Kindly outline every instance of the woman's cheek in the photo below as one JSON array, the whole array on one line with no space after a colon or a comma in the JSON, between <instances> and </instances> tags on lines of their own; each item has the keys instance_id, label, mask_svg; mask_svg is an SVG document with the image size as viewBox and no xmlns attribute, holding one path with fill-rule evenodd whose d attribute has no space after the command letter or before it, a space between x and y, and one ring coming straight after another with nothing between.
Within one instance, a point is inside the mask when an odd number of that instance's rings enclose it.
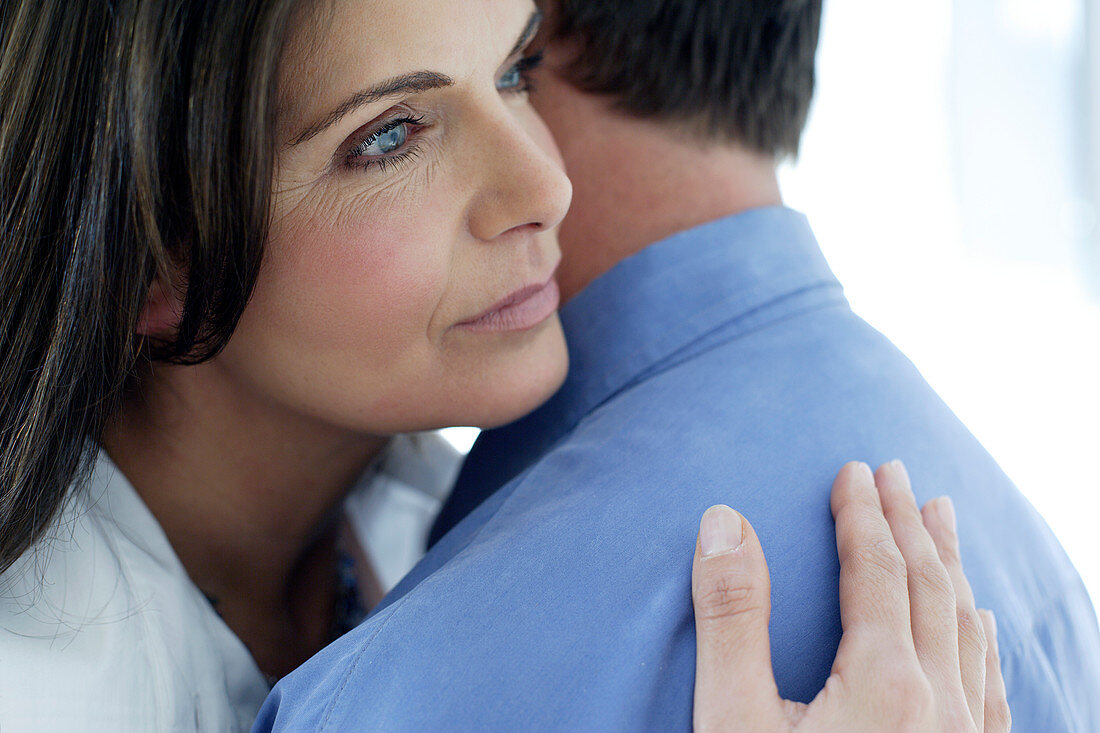
<instances>
[{"instance_id":1,"label":"woman's cheek","mask_svg":"<svg viewBox=\"0 0 1100 733\"><path fill-rule=\"evenodd\" d=\"M303 219L289 227L286 218L274 226L254 295L221 361L234 375L275 402L333 424L369 432L406 429L403 414L389 403L408 409L411 387L437 376L439 357L429 329L450 279L446 247L425 224L433 217L375 217L369 223L324 225L318 219Z\"/></svg>"},{"instance_id":2,"label":"woman's cheek","mask_svg":"<svg viewBox=\"0 0 1100 733\"><path fill-rule=\"evenodd\" d=\"M278 283L280 291L295 293L299 311L287 317L304 319L300 326L345 344L349 339L376 352L408 345L408 339L425 336L431 329L434 313L448 290L452 251L461 225L461 203L448 190L451 179L443 174L442 153L430 138L420 143L419 154L407 167L389 171L348 169L336 172L310 186L288 186L276 202L276 214L265 262L271 264L270 281ZM349 320L354 322L355 334L347 330Z\"/></svg>"},{"instance_id":3,"label":"woman's cheek","mask_svg":"<svg viewBox=\"0 0 1100 733\"><path fill-rule=\"evenodd\" d=\"M319 216L302 216L302 208L274 222L255 291L230 344L229 357L237 373L283 401L292 403L329 402L320 385L326 385L345 400L365 406L373 400L370 392L383 384L378 380L392 370L394 358L421 360L427 355L425 333L431 315L433 292L445 277L438 266L426 260L424 239L415 237L415 226L399 217L377 217L356 223ZM315 405L324 413L333 406Z\"/></svg>"},{"instance_id":4,"label":"woman's cheek","mask_svg":"<svg viewBox=\"0 0 1100 733\"><path fill-rule=\"evenodd\" d=\"M360 182L366 173L346 173L333 183L317 188L311 197L295 206L277 224L280 236L286 238L286 269L299 276L302 288L312 293L317 301L330 300L330 307L338 312L357 311L366 315L377 309L381 316L404 312L413 316L419 304L441 285L443 260L438 253L447 251L437 232L424 231L445 214L435 210L419 170L406 176L398 175L378 185L366 186Z\"/></svg>"},{"instance_id":5,"label":"woman's cheek","mask_svg":"<svg viewBox=\"0 0 1100 733\"><path fill-rule=\"evenodd\" d=\"M430 228L431 218L426 216L420 220L404 220L384 217L313 234L309 249L315 256L299 256L294 264L300 296L312 302L315 322L307 325L346 343L357 341L356 334L360 335L371 350L407 345L407 340L427 336L436 309L447 285L449 262L446 256L447 247Z\"/></svg>"}]
</instances>

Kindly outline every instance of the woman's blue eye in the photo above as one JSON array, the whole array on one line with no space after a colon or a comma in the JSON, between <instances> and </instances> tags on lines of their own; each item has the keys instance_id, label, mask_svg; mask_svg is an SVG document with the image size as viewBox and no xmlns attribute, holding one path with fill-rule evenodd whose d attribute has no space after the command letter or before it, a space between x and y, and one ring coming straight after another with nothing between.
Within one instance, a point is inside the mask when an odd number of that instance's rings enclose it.
<instances>
[{"instance_id":1,"label":"woman's blue eye","mask_svg":"<svg viewBox=\"0 0 1100 733\"><path fill-rule=\"evenodd\" d=\"M403 147L408 140L409 132L407 124L403 122L391 128L382 131L376 134L369 139L363 150L362 155L373 156L390 154Z\"/></svg>"},{"instance_id":2,"label":"woman's blue eye","mask_svg":"<svg viewBox=\"0 0 1100 733\"><path fill-rule=\"evenodd\" d=\"M543 52L539 52L522 58L502 75L496 84L497 90L503 92L526 92L532 90L532 72L543 62Z\"/></svg>"},{"instance_id":3,"label":"woman's blue eye","mask_svg":"<svg viewBox=\"0 0 1100 733\"><path fill-rule=\"evenodd\" d=\"M382 170L414 157L417 151L416 136L424 126L424 117L404 117L389 120L345 153L345 163L351 167L362 169L376 167Z\"/></svg>"},{"instance_id":4,"label":"woman's blue eye","mask_svg":"<svg viewBox=\"0 0 1100 733\"><path fill-rule=\"evenodd\" d=\"M524 83L524 74L519 63L517 63L502 76L496 85L497 89L503 91L516 89L521 87Z\"/></svg>"}]
</instances>

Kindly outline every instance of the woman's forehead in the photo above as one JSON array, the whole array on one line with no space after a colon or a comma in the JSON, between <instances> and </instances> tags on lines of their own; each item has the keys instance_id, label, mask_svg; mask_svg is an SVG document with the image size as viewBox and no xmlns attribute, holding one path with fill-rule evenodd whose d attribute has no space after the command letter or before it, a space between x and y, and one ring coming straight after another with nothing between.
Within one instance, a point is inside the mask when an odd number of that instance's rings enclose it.
<instances>
[{"instance_id":1,"label":"woman's forehead","mask_svg":"<svg viewBox=\"0 0 1100 733\"><path fill-rule=\"evenodd\" d=\"M330 109L352 93L395 77L423 71L441 73L459 81L503 62L515 41L523 32L535 8L532 0L316 0L303 4L293 18L287 34L279 76L279 114L280 128L305 125L322 110Z\"/></svg>"}]
</instances>

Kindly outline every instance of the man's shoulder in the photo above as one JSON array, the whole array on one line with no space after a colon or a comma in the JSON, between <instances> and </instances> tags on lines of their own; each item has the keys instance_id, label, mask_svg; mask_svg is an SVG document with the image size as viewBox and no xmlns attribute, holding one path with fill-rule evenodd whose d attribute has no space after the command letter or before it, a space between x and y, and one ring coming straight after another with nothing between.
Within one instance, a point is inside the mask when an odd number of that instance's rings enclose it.
<instances>
[{"instance_id":1,"label":"man's shoulder","mask_svg":"<svg viewBox=\"0 0 1100 733\"><path fill-rule=\"evenodd\" d=\"M937 442L939 460L977 461L999 480L1004 479L986 453L922 377L918 370L891 342L841 305L815 308L753 330L727 333L720 330L650 369L591 410L520 476L517 481L549 480L556 470L578 470L589 465L607 474L608 469L640 470L658 481L669 471L739 472L756 463L805 459L825 462L834 470L848 460L889 460L921 447L913 443Z\"/></svg>"},{"instance_id":2,"label":"man's shoulder","mask_svg":"<svg viewBox=\"0 0 1100 733\"><path fill-rule=\"evenodd\" d=\"M316 733L327 730L348 730L340 722L349 723L357 717L347 717L346 707L362 702L362 696L370 696L370 714L359 717L357 729L413 729L396 724L402 720L399 707L402 700L411 701L430 691L417 687L408 688L405 695L385 693L387 678L370 674L369 668L378 669L384 663L372 657L385 649L384 638L377 646L373 642L401 605L394 604L372 615L370 619L327 646L274 686L260 710L252 731L308 731ZM367 725L367 717L376 722L391 720L392 726ZM407 650L411 650L417 645L410 643Z\"/></svg>"},{"instance_id":3,"label":"man's shoulder","mask_svg":"<svg viewBox=\"0 0 1100 733\"><path fill-rule=\"evenodd\" d=\"M745 513L760 535L771 569L773 664L781 694L804 702L817 694L830 670L840 635L836 549L828 496L833 477L844 461L905 459L921 500L949 492L957 501L965 555L979 601L997 611L1005 636L1056 675L1044 678L1026 669L1009 681L1022 713L1040 709L1036 701L1059 693L1059 675L1073 666L1069 654L1097 654L1095 623L1076 591L1080 583L1043 524L992 460L891 344L841 308L818 308L731 338L716 331L702 347L659 365L596 406L534 463L466 517L437 544L380 613L277 688L265 711L265 729L314 730L355 721L408 731L436 726L496 728L687 729L690 725L694 641L689 588L691 555L700 515L712 503L726 503ZM1035 620L1051 597L1057 609L1076 608L1075 622L1049 621L1057 642L1037 646Z\"/></svg>"}]
</instances>

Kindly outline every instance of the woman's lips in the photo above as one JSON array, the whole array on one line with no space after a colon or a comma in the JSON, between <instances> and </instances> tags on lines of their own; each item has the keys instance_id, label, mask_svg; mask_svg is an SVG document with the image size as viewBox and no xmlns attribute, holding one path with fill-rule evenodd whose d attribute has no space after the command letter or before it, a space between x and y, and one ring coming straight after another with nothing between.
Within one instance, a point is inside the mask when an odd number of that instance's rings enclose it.
<instances>
[{"instance_id":1,"label":"woman's lips","mask_svg":"<svg viewBox=\"0 0 1100 733\"><path fill-rule=\"evenodd\" d=\"M552 275L545 283L528 286L514 292L475 318L457 324L455 328L473 332L503 332L527 330L543 322L557 310L560 300L559 290L555 279Z\"/></svg>"}]
</instances>

